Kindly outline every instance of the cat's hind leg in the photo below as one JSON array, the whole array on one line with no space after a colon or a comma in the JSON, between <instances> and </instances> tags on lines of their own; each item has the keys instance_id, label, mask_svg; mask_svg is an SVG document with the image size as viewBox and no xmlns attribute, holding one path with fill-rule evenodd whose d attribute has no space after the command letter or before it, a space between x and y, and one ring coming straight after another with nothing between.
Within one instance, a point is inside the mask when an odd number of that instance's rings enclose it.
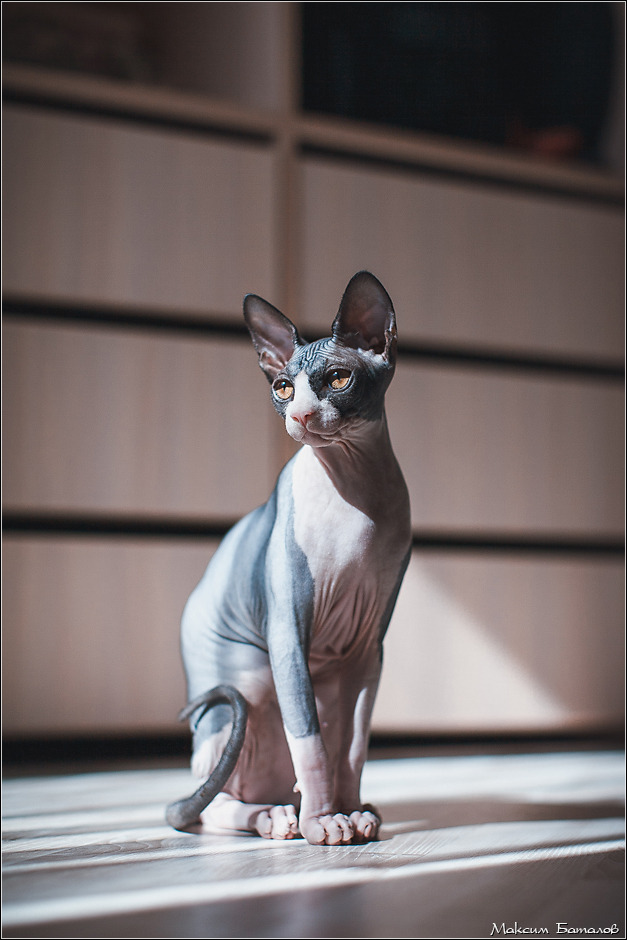
<instances>
[{"instance_id":1,"label":"cat's hind leg","mask_svg":"<svg viewBox=\"0 0 627 940\"><path fill-rule=\"evenodd\" d=\"M251 833L270 839L292 839L300 836L298 821L298 796L294 794L295 775L269 670L250 676L240 676L239 683L248 700L248 722L244 741L235 770L222 790L202 812L200 818L204 830L213 833ZM202 779L209 775L215 766L229 736L231 726L227 725L215 733L195 741L192 768L194 775Z\"/></svg>"},{"instance_id":2,"label":"cat's hind leg","mask_svg":"<svg viewBox=\"0 0 627 940\"><path fill-rule=\"evenodd\" d=\"M294 805L282 805L246 803L224 792L217 795L210 805L201 813L201 822L204 830L213 833L252 833L268 839L284 840L300 837L297 812Z\"/></svg>"}]
</instances>

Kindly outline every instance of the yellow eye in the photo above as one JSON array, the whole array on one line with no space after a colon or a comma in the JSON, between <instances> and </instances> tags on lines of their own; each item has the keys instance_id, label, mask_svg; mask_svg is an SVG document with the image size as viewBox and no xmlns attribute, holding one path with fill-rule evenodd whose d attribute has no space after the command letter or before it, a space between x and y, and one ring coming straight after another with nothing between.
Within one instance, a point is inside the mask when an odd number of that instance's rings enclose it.
<instances>
[{"instance_id":1,"label":"yellow eye","mask_svg":"<svg viewBox=\"0 0 627 940\"><path fill-rule=\"evenodd\" d=\"M294 389L293 385L285 379L280 379L273 387L273 392L276 397L282 401L288 401L292 396Z\"/></svg>"},{"instance_id":2,"label":"yellow eye","mask_svg":"<svg viewBox=\"0 0 627 940\"><path fill-rule=\"evenodd\" d=\"M351 373L345 370L335 370L330 374L328 383L331 388L335 390L340 390L346 387L350 381Z\"/></svg>"}]
</instances>

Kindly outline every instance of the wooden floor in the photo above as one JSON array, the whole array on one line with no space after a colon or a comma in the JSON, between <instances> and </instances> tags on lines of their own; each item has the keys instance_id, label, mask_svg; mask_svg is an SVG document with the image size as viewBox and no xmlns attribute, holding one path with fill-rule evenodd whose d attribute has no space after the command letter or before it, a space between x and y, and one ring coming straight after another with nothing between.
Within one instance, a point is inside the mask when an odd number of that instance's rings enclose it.
<instances>
[{"instance_id":1,"label":"wooden floor","mask_svg":"<svg viewBox=\"0 0 627 940\"><path fill-rule=\"evenodd\" d=\"M624 937L623 866L624 852L623 755L615 751L428 757L370 762L365 769L364 797L379 806L385 822L379 843L353 847L311 847L301 840L277 843L246 836L225 837L176 833L163 820L164 805L194 788L186 769L118 771L10 779L4 784L4 937L289 938L387 937L470 938L536 933L566 937L595 927L602 935Z\"/></svg>"}]
</instances>

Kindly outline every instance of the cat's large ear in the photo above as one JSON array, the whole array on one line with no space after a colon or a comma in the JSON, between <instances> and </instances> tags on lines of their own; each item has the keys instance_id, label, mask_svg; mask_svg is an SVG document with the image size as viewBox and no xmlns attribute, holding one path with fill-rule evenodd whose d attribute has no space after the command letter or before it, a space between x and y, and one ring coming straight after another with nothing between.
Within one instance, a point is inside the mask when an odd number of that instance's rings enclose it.
<instances>
[{"instance_id":1,"label":"cat's large ear","mask_svg":"<svg viewBox=\"0 0 627 940\"><path fill-rule=\"evenodd\" d=\"M255 348L259 356L259 365L271 382L290 360L296 348L302 344L295 325L275 307L257 295L249 294L244 297L244 317Z\"/></svg>"},{"instance_id":2,"label":"cat's large ear","mask_svg":"<svg viewBox=\"0 0 627 940\"><path fill-rule=\"evenodd\" d=\"M343 345L375 352L392 364L395 360L396 346L396 325L395 314L391 299L383 286L376 277L367 271L360 271L351 279L344 293L332 330L334 339Z\"/></svg>"}]
</instances>

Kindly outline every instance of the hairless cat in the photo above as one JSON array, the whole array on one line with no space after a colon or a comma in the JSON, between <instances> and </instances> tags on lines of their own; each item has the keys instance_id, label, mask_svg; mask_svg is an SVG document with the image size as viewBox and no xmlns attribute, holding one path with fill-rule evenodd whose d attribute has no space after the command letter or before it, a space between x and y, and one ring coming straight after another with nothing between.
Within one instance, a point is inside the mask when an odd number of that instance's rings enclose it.
<instances>
[{"instance_id":1,"label":"hairless cat","mask_svg":"<svg viewBox=\"0 0 627 940\"><path fill-rule=\"evenodd\" d=\"M371 715L381 670L383 641L409 559L411 535L408 491L390 443L383 400L395 368L397 333L393 304L379 280L364 270L353 277L346 288L329 338L306 344L285 315L255 294L244 298L244 315L261 367L271 384L272 401L292 438L303 445L284 468L267 503L243 518L226 536L187 603L182 619L182 648L190 701L181 718L194 717L192 771L205 781L193 795L168 806L167 820L177 830L198 826L214 832L252 832L273 840L302 836L311 844L346 844L376 839L381 821L375 808L361 803L360 781L367 750Z\"/></svg>"}]
</instances>

